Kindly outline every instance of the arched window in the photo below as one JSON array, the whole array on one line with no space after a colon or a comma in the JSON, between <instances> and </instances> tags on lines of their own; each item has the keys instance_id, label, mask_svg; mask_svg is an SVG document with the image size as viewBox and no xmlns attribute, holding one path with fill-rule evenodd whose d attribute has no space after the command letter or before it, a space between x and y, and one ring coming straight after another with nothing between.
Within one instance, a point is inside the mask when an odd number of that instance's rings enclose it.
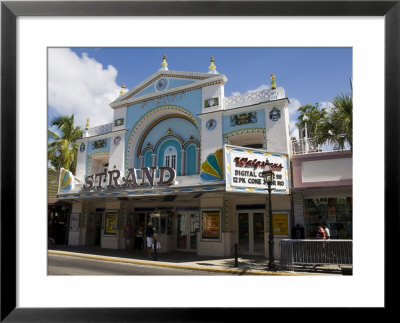
<instances>
[{"instance_id":1,"label":"arched window","mask_svg":"<svg viewBox=\"0 0 400 323\"><path fill-rule=\"evenodd\" d=\"M173 146L167 146L164 152L164 166L169 167L170 167L176 170L177 164L177 151L175 147Z\"/></svg>"},{"instance_id":2,"label":"arched window","mask_svg":"<svg viewBox=\"0 0 400 323\"><path fill-rule=\"evenodd\" d=\"M194 144L188 144L190 145L186 146L185 154L186 162L185 160L186 170L186 175L192 175L196 174L196 168L197 164L196 159L196 145Z\"/></svg>"}]
</instances>

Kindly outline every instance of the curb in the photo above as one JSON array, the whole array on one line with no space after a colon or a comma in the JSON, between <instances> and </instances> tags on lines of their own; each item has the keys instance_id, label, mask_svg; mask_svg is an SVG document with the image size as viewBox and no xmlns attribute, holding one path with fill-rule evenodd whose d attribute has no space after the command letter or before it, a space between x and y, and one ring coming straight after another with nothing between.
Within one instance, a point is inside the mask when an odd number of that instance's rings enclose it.
<instances>
[{"instance_id":1,"label":"curb","mask_svg":"<svg viewBox=\"0 0 400 323\"><path fill-rule=\"evenodd\" d=\"M266 275L270 276L274 275L279 276L303 276L308 274L299 274L292 272L277 272L256 270L248 269L250 270L242 269L231 269L208 267L202 267L190 265L169 263L167 262L150 261L133 259L105 256L87 254L71 252L52 250L48 250L48 254L57 255L61 255L82 258L112 262L155 266L182 269L219 272L242 274L245 273L259 275ZM316 275L314 274L309 274L310 275Z\"/></svg>"}]
</instances>

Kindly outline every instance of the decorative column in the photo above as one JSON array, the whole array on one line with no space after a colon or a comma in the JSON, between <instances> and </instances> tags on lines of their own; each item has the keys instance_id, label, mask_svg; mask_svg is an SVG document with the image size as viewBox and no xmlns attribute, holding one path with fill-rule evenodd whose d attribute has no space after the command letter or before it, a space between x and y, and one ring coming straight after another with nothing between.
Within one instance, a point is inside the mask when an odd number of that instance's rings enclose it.
<instances>
[{"instance_id":1,"label":"decorative column","mask_svg":"<svg viewBox=\"0 0 400 323\"><path fill-rule=\"evenodd\" d=\"M82 201L81 216L80 214L79 223L79 228L81 229L86 227L87 219L87 203L86 201Z\"/></svg>"},{"instance_id":2,"label":"decorative column","mask_svg":"<svg viewBox=\"0 0 400 323\"><path fill-rule=\"evenodd\" d=\"M223 209L222 213L223 225L223 232L228 232L232 231L231 228L229 214L229 202L227 194L224 194L223 197Z\"/></svg>"},{"instance_id":3,"label":"decorative column","mask_svg":"<svg viewBox=\"0 0 400 323\"><path fill-rule=\"evenodd\" d=\"M185 174L185 151L183 148L181 151L181 176L184 176Z\"/></svg>"},{"instance_id":4,"label":"decorative column","mask_svg":"<svg viewBox=\"0 0 400 323\"><path fill-rule=\"evenodd\" d=\"M200 172L200 148L196 148L196 174L199 174Z\"/></svg>"},{"instance_id":5,"label":"decorative column","mask_svg":"<svg viewBox=\"0 0 400 323\"><path fill-rule=\"evenodd\" d=\"M126 203L125 201L121 201L120 210L120 216L119 225L119 229L122 230L124 226L127 222L127 210Z\"/></svg>"},{"instance_id":6,"label":"decorative column","mask_svg":"<svg viewBox=\"0 0 400 323\"><path fill-rule=\"evenodd\" d=\"M144 166L144 156L139 156L139 164L141 170L142 167L143 168ZM142 171L140 170L138 178L141 179L142 177Z\"/></svg>"},{"instance_id":7,"label":"decorative column","mask_svg":"<svg viewBox=\"0 0 400 323\"><path fill-rule=\"evenodd\" d=\"M156 154L153 153L152 156L152 166L155 167L156 167Z\"/></svg>"}]
</instances>

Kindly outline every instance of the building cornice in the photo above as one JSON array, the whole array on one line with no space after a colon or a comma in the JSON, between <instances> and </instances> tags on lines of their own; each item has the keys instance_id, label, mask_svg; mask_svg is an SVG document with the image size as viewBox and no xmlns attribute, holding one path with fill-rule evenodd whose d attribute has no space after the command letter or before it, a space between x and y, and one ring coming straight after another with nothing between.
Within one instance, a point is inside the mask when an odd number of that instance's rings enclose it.
<instances>
[{"instance_id":1,"label":"building cornice","mask_svg":"<svg viewBox=\"0 0 400 323\"><path fill-rule=\"evenodd\" d=\"M141 103L152 100L157 99L164 97L186 92L217 84L225 84L227 78L223 74L214 75L206 79L202 79L201 81L186 85L177 87L154 93L147 94L136 98L131 98L134 94L125 97L110 104L113 109L117 109L129 106L130 105ZM159 77L163 76L163 74L160 74Z\"/></svg>"},{"instance_id":2,"label":"building cornice","mask_svg":"<svg viewBox=\"0 0 400 323\"><path fill-rule=\"evenodd\" d=\"M271 105L285 101L289 102L288 98L285 98L281 99L270 101L263 102L247 106L238 107L236 108L226 109L209 112L203 113L197 115L200 119L205 118L209 118L210 116L217 115L222 115L222 116L240 113L247 112L256 109L264 108L263 105L267 106Z\"/></svg>"},{"instance_id":3,"label":"building cornice","mask_svg":"<svg viewBox=\"0 0 400 323\"><path fill-rule=\"evenodd\" d=\"M159 71L154 74L150 76L143 81L135 87L119 98L113 102L121 101L126 100L130 98L138 93L156 81L161 78L164 77L187 79L203 80L212 77L210 74L202 73L189 72L177 71Z\"/></svg>"},{"instance_id":4,"label":"building cornice","mask_svg":"<svg viewBox=\"0 0 400 323\"><path fill-rule=\"evenodd\" d=\"M100 139L104 139L110 137L121 134L122 135L123 135L129 130L123 129L119 130L118 130L103 134L94 136L81 138L76 140L76 141L78 144L84 142L82 143L86 142Z\"/></svg>"}]
</instances>

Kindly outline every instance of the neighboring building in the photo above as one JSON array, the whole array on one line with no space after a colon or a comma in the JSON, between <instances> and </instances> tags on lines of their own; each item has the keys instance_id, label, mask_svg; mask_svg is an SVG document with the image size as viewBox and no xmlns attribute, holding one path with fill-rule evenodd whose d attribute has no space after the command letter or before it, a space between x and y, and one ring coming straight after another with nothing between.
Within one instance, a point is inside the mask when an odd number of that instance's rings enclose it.
<instances>
[{"instance_id":1,"label":"neighboring building","mask_svg":"<svg viewBox=\"0 0 400 323\"><path fill-rule=\"evenodd\" d=\"M336 239L352 239L352 208L353 204L352 195L352 150L343 151L319 152L293 155L292 160L293 182L292 193L293 197L294 225L305 229L305 238L314 238L315 231L318 224L326 223L330 229L331 238Z\"/></svg>"},{"instance_id":2,"label":"neighboring building","mask_svg":"<svg viewBox=\"0 0 400 323\"><path fill-rule=\"evenodd\" d=\"M75 176L63 169L58 195L59 199L73 202L68 243L72 245L99 245L105 248L125 248L121 230L129 220L135 227L146 226L150 219L154 224L158 239L162 246L161 252L174 250L193 251L203 255L232 255L233 245L238 242L241 254L261 254L268 257L268 216L266 191L260 173L268 161L275 172L275 181L273 185L272 204L276 257L279 253L279 239L290 237L291 220L290 171L290 149L288 101L283 88L277 87L272 74L271 89L225 98L224 85L227 80L226 76L218 73L212 58L208 73L169 71L164 56L161 69L125 93L124 86L119 97L109 105L114 111L113 121L108 124L86 130L78 143L80 147Z\"/></svg>"},{"instance_id":3,"label":"neighboring building","mask_svg":"<svg viewBox=\"0 0 400 323\"><path fill-rule=\"evenodd\" d=\"M68 242L68 230L69 214L71 210L71 204L72 203L57 199L57 195L59 176L59 172L53 169L48 168L48 182L47 186L48 190L48 232L49 238L53 238L56 244L64 244Z\"/></svg>"}]
</instances>

